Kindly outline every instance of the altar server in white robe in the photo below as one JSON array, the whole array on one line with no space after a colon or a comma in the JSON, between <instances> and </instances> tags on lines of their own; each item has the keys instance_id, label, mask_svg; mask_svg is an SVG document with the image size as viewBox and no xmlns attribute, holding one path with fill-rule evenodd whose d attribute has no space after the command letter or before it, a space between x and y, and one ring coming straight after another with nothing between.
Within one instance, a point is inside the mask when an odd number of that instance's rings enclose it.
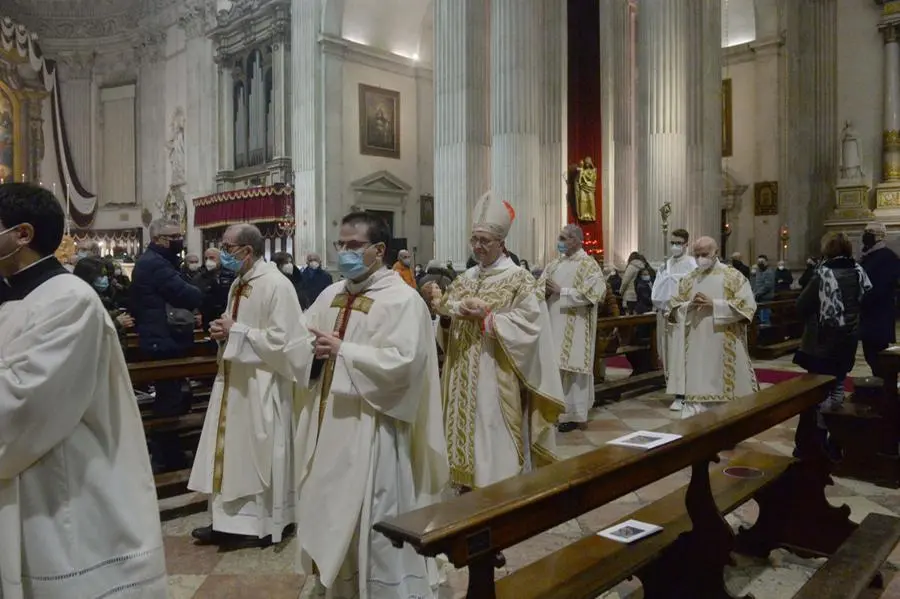
<instances>
[{"instance_id":1,"label":"altar server in white robe","mask_svg":"<svg viewBox=\"0 0 900 599\"><path fill-rule=\"evenodd\" d=\"M454 279L436 310L441 316L439 339L445 352L442 380L445 434L447 438L452 483L461 490L483 487L555 460L555 425L565 406L558 362L543 290L530 273L516 266L505 252L505 241L515 215L511 205L488 193L476 204L470 242L477 264Z\"/></svg>"},{"instance_id":2,"label":"altar server in white robe","mask_svg":"<svg viewBox=\"0 0 900 599\"><path fill-rule=\"evenodd\" d=\"M675 326L669 353L669 375L667 385L668 393L685 396L682 418L687 418L718 402L724 402L758 391L757 379L750 360L747 342L747 328L753 320L756 304L749 282L740 272L719 260L717 243L711 237L702 237L696 241L693 250L699 267L680 281L678 290L671 300L669 319Z\"/></svg>"},{"instance_id":3,"label":"altar server in white robe","mask_svg":"<svg viewBox=\"0 0 900 599\"><path fill-rule=\"evenodd\" d=\"M673 329L668 320L671 299L677 291L680 280L695 269L697 265L695 258L688 253L689 233L683 229L677 229L670 234L670 256L658 271L653 285L651 298L657 315L657 350L665 372L668 373L666 362L668 347L672 339ZM679 394L670 406L671 410L678 411L682 410L684 397Z\"/></svg>"},{"instance_id":4,"label":"altar server in white robe","mask_svg":"<svg viewBox=\"0 0 900 599\"><path fill-rule=\"evenodd\" d=\"M576 224L568 224L562 230L558 238L557 248L561 256L546 267L539 282L539 289L545 289L552 333L565 396L566 412L560 416L558 430L563 433L572 431L588 421L588 413L594 402L594 359L598 306L603 302L606 291L606 281L600 265L583 250L583 231Z\"/></svg>"},{"instance_id":5,"label":"altar server in white robe","mask_svg":"<svg viewBox=\"0 0 900 599\"><path fill-rule=\"evenodd\" d=\"M220 343L220 361L189 483L190 489L210 495L211 526L194 529L193 536L203 543L238 542L264 546L282 541L283 530L294 523L293 436L293 399L298 380L306 380L312 364L312 336L308 331L293 285L274 265L264 259L264 238L254 225L242 224L228 228L221 241L221 266L240 275L231 286L226 312L210 326L211 337Z\"/></svg>"},{"instance_id":6,"label":"altar server in white robe","mask_svg":"<svg viewBox=\"0 0 900 599\"><path fill-rule=\"evenodd\" d=\"M336 245L340 270L345 280L327 287L307 312L310 329L316 336L315 347L317 357L327 362L304 398L298 420L297 458L298 476L298 541L300 571L310 575L311 596L332 599L415 599L435 597L439 577L434 563L417 554L408 544L398 549L372 527L375 523L433 503L447 486L448 468L441 416L437 352L429 309L418 293L395 272L384 268L384 258L391 234L384 220L366 213L354 213L344 217Z\"/></svg>"},{"instance_id":7,"label":"altar server in white robe","mask_svg":"<svg viewBox=\"0 0 900 599\"><path fill-rule=\"evenodd\" d=\"M31 184L0 184L0 274L6 279L0 315L0 596L4 599L78 599L121 598L164 599L167 595L164 553L156 494L141 418L115 328L94 289L70 273L53 257L63 235L64 217L58 200L49 192Z\"/></svg>"}]
</instances>

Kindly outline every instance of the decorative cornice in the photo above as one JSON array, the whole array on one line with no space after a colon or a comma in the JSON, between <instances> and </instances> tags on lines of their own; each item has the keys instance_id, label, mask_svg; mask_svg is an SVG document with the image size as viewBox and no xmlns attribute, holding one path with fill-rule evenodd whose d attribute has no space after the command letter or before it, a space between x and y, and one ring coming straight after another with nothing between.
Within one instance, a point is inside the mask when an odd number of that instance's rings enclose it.
<instances>
[{"instance_id":1,"label":"decorative cornice","mask_svg":"<svg viewBox=\"0 0 900 599\"><path fill-rule=\"evenodd\" d=\"M725 48L722 51L722 55L723 65L731 65L751 62L762 56L777 54L784 45L784 35L778 35L769 38Z\"/></svg>"},{"instance_id":2,"label":"decorative cornice","mask_svg":"<svg viewBox=\"0 0 900 599\"><path fill-rule=\"evenodd\" d=\"M91 79L96 60L96 53L92 51L81 52L77 51L66 51L51 56L56 62L60 70L60 77L65 80L82 79Z\"/></svg>"},{"instance_id":3,"label":"decorative cornice","mask_svg":"<svg viewBox=\"0 0 900 599\"><path fill-rule=\"evenodd\" d=\"M361 64L382 70L413 78L429 79L432 75L432 66L412 59L348 40L327 35L320 35L319 42L323 53L340 57L344 60Z\"/></svg>"},{"instance_id":4,"label":"decorative cornice","mask_svg":"<svg viewBox=\"0 0 900 599\"><path fill-rule=\"evenodd\" d=\"M189 39L197 37L204 36L216 27L217 21L215 0L193 0L185 3L182 13L178 18L178 24L186 33Z\"/></svg>"}]
</instances>

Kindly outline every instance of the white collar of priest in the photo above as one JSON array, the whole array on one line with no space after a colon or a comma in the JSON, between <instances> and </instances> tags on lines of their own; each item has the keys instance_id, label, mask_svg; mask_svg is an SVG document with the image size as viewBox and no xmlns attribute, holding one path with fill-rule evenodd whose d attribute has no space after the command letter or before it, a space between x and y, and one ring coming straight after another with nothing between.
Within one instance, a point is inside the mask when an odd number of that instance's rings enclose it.
<instances>
[{"instance_id":1,"label":"white collar of priest","mask_svg":"<svg viewBox=\"0 0 900 599\"><path fill-rule=\"evenodd\" d=\"M54 255L50 254L23 268L13 275L4 279L6 284L3 288L2 301L23 299L39 286L51 278L61 274L70 274L59 262Z\"/></svg>"},{"instance_id":2,"label":"white collar of priest","mask_svg":"<svg viewBox=\"0 0 900 599\"><path fill-rule=\"evenodd\" d=\"M386 276L395 273L391 269L390 271L384 266L382 266L368 277L358 282L354 282L348 279L345 282L346 291L352 295L358 295L370 289L375 284Z\"/></svg>"}]
</instances>

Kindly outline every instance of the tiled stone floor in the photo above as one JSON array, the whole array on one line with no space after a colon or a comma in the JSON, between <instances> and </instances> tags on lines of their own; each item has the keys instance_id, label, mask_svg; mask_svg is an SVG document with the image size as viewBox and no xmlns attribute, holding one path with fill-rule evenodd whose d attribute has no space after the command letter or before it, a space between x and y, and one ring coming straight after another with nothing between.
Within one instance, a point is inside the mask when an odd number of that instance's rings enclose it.
<instances>
[{"instance_id":1,"label":"tiled stone floor","mask_svg":"<svg viewBox=\"0 0 900 599\"><path fill-rule=\"evenodd\" d=\"M192 528L209 523L204 513L164 523L171 599L296 599L309 595L303 591L304 579L293 571L295 548L292 539L266 550L252 549L222 552L215 548L195 546L189 536ZM506 551L507 567L497 575L503 575L537 559L587 534L592 534L625 515L687 483L689 476L686 471L677 473ZM654 429L667 424L678 415L668 409L670 399L661 392L652 392L636 398L627 399L593 410L587 429L558 436L558 452L563 458L589 451L631 430ZM786 599L792 596L823 561L802 559L784 551L777 551L766 561L737 556L737 564L728 570L728 586L734 594L753 593L757 599ZM836 479L828 493L831 503L850 505L852 520L859 521L871 512L900 515L900 492L846 479ZM793 448L794 421L789 421L742 443L737 449L754 449L789 455ZM450 569L440 599L456 599L464 596L467 573ZM899 549L889 558L887 577L889 583L884 598L900 599L900 577L893 579L893 571L900 567ZM753 523L757 506L751 501L727 518L733 525ZM623 583L603 599L635 599L641 596L637 583ZM779 370L798 370L787 357L779 360L754 363L757 368ZM869 372L860 355L851 376L865 376ZM608 374L612 377L627 375L627 371L611 369Z\"/></svg>"}]
</instances>

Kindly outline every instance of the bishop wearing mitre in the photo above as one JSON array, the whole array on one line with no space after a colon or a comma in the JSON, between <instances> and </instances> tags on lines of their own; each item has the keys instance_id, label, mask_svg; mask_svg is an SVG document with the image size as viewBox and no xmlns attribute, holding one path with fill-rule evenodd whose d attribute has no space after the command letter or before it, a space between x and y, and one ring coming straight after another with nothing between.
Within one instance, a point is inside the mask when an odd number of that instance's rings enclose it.
<instances>
[{"instance_id":1,"label":"bishop wearing mitre","mask_svg":"<svg viewBox=\"0 0 900 599\"><path fill-rule=\"evenodd\" d=\"M219 371L214 383L189 483L190 489L210 495L211 526L195 529L192 536L204 543L237 543L264 546L281 541L285 529L294 523L293 439L292 410L296 381L305 380L312 365L312 336L309 332L293 286L274 264L264 259L264 238L254 225L243 224L230 227L222 237L220 259L222 267L239 275L231 287L225 313L210 325L210 336L220 344Z\"/></svg>"},{"instance_id":2,"label":"bishop wearing mitre","mask_svg":"<svg viewBox=\"0 0 900 599\"><path fill-rule=\"evenodd\" d=\"M603 301L606 291L606 281L602 270L595 260L583 250L583 231L578 225L568 224L561 230L556 247L561 255L545 268L538 285L539 290L545 290L554 345L559 364L565 398L566 412L560 416L559 432L570 432L588 421L588 413L594 402L594 378L593 371L598 307Z\"/></svg>"},{"instance_id":3,"label":"bishop wearing mitre","mask_svg":"<svg viewBox=\"0 0 900 599\"><path fill-rule=\"evenodd\" d=\"M455 279L436 309L440 315L439 340L445 352L442 379L445 430L450 464L451 482L461 490L483 487L554 459L555 437L554 423L564 410L563 392L544 293L530 273L516 266L506 253L505 240L516 214L508 203L488 193L476 204L470 244L477 264Z\"/></svg>"},{"instance_id":4,"label":"bishop wearing mitre","mask_svg":"<svg viewBox=\"0 0 900 599\"><path fill-rule=\"evenodd\" d=\"M657 314L657 351L666 374L666 358L668 347L672 340L674 327L668 323L668 317L671 299L677 293L680 280L698 267L694 257L689 254L688 249L689 233L683 229L677 229L671 233L669 242L670 246L669 251L670 255L657 273L653 285L651 295L652 302ZM683 396L677 396L669 408L674 411L680 411L683 406Z\"/></svg>"},{"instance_id":5,"label":"bishop wearing mitre","mask_svg":"<svg viewBox=\"0 0 900 599\"><path fill-rule=\"evenodd\" d=\"M684 396L684 404L681 413L683 419L706 410L707 406L727 401L758 391L757 379L750 360L747 339L747 327L752 322L756 309L756 303L748 280L736 269L719 261L717 244L711 237L701 237L694 244L693 251L698 267L679 282L678 290L670 302L669 320L674 326L668 354L668 393Z\"/></svg>"},{"instance_id":6,"label":"bishop wearing mitre","mask_svg":"<svg viewBox=\"0 0 900 599\"><path fill-rule=\"evenodd\" d=\"M385 268L384 260L392 234L382 218L358 211L344 217L336 244L340 272L345 279L326 288L307 312L309 327L314 334L316 359L325 361L316 380L301 397L297 431L298 528L297 539L300 571L310 576L311 596L329 599L435 598L439 580L436 566L407 544L399 549L372 527L375 523L423 507L438 500L448 481L448 467L442 426L437 351L429 309L416 290L395 271Z\"/></svg>"}]
</instances>

